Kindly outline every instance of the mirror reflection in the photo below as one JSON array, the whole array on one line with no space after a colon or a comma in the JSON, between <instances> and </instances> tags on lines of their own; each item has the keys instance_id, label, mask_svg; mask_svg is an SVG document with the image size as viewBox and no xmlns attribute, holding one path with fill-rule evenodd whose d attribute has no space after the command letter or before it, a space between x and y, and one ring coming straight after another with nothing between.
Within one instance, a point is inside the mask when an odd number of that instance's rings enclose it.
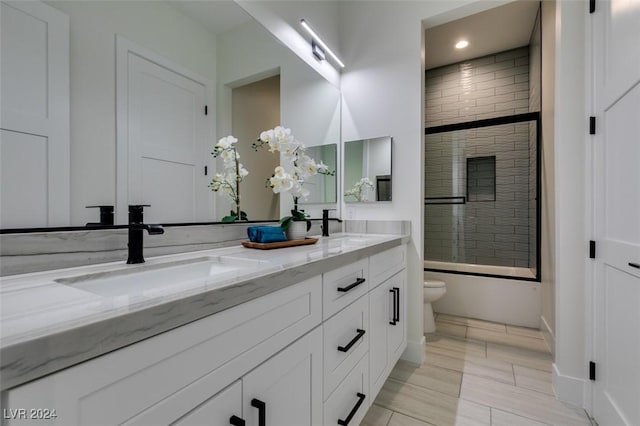
<instances>
[{"instance_id":1,"label":"mirror reflection","mask_svg":"<svg viewBox=\"0 0 640 426\"><path fill-rule=\"evenodd\" d=\"M211 155L214 144L224 136L235 135L240 159L249 173L243 184L243 207L250 220L278 219L281 215L280 200L264 183L278 163L278 156L263 152L257 153L250 148L261 131L280 124L293 129L299 140L308 146L339 143L340 92L282 44L233 1L53 1L40 4L62 21L42 22L32 18L34 12L14 3L2 5L2 187L0 228L79 226L99 222L100 212L86 206L114 206L114 224L126 224L128 204L151 204L145 211L145 222L173 223L218 221L229 213L229 201L212 193L209 184L223 164ZM63 116L60 133L38 133L44 126L31 124L49 111L62 111L68 107L66 134ZM311 195L319 199L332 193L328 191ZM65 65L71 80L64 83ZM55 113L40 120L56 120ZM68 20L66 43L64 20ZM56 104L47 103L54 96Z\"/></svg>"},{"instance_id":2,"label":"mirror reflection","mask_svg":"<svg viewBox=\"0 0 640 426\"><path fill-rule=\"evenodd\" d=\"M310 190L311 194L306 201L301 201L300 204L324 204L337 202L337 184L336 173L332 175L317 174L307 178L305 184L306 188ZM317 163L323 162L331 173L337 171L337 144L329 144L327 145L307 147L307 155L316 160Z\"/></svg>"},{"instance_id":3,"label":"mirror reflection","mask_svg":"<svg viewBox=\"0 0 640 426\"><path fill-rule=\"evenodd\" d=\"M392 201L392 173L391 167L392 143L392 137L379 137L370 139L345 142L344 165L343 169L344 177L344 202L369 202Z\"/></svg>"}]
</instances>

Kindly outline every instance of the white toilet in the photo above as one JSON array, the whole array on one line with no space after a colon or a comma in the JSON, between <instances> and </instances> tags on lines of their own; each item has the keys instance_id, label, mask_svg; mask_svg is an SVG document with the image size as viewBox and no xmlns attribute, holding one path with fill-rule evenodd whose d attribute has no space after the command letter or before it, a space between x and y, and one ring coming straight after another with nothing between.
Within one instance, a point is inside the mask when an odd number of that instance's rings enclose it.
<instances>
[{"instance_id":1,"label":"white toilet","mask_svg":"<svg viewBox=\"0 0 640 426\"><path fill-rule=\"evenodd\" d=\"M436 331L436 327L434 317L432 306L432 302L434 302L441 298L446 292L446 285L443 281L429 280L424 280L424 333L432 333Z\"/></svg>"}]
</instances>

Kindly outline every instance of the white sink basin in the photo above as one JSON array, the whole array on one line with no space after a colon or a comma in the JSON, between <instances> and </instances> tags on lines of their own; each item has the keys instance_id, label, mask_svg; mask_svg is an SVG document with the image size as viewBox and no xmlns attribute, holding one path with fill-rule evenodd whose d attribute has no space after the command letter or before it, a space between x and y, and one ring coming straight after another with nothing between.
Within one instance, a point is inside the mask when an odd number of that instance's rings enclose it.
<instances>
[{"instance_id":1,"label":"white sink basin","mask_svg":"<svg viewBox=\"0 0 640 426\"><path fill-rule=\"evenodd\" d=\"M339 242L345 245L360 246L369 244L369 243L377 241L385 237L384 236L378 235L354 234L350 235L345 235L336 237L335 241Z\"/></svg>"},{"instance_id":2,"label":"white sink basin","mask_svg":"<svg viewBox=\"0 0 640 426\"><path fill-rule=\"evenodd\" d=\"M269 263L264 261L220 256L206 256L198 258L154 264L133 265L113 271L75 276L56 279L55 282L102 296L113 297L127 295L140 295L148 297L160 296L182 288L188 289L196 285L215 286L216 282L223 285L240 271L244 273L248 270L259 268Z\"/></svg>"}]
</instances>

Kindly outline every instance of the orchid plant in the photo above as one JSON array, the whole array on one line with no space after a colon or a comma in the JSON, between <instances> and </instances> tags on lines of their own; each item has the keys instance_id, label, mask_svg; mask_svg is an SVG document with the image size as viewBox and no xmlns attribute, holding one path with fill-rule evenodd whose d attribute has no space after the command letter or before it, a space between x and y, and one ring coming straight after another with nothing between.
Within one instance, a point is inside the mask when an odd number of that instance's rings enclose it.
<instances>
[{"instance_id":1,"label":"orchid plant","mask_svg":"<svg viewBox=\"0 0 640 426\"><path fill-rule=\"evenodd\" d=\"M366 201L368 191L374 190L374 185L368 177L364 177L354 184L353 188L352 188L344 193L344 197L351 196L355 197L358 202Z\"/></svg>"},{"instance_id":2,"label":"orchid plant","mask_svg":"<svg viewBox=\"0 0 640 426\"><path fill-rule=\"evenodd\" d=\"M318 163L306 154L306 147L293 136L290 129L278 126L273 129L263 131L253 146L256 151L263 146L268 146L269 153L281 152L281 165L275 168L274 173L266 182L266 186L271 188L274 193L284 193L288 192L293 196L294 207L291 211L291 216L286 216L280 220L281 227L286 231L293 221L307 221L307 231L311 224L303 210L298 209L298 200L305 200L311 192L303 186L306 178L317 174L334 175L336 171L329 171L328 166L322 162Z\"/></svg>"},{"instance_id":3,"label":"orchid plant","mask_svg":"<svg viewBox=\"0 0 640 426\"><path fill-rule=\"evenodd\" d=\"M225 195L231 198L233 209L228 216L222 217L222 222L231 222L239 220L247 220L247 216L245 212L241 211L240 204L240 184L244 178L250 173L239 161L240 156L236 148L237 138L230 135L220 139L214 147L212 154L214 158L221 158L223 161L223 173L216 173L209 186L213 191L221 195Z\"/></svg>"}]
</instances>

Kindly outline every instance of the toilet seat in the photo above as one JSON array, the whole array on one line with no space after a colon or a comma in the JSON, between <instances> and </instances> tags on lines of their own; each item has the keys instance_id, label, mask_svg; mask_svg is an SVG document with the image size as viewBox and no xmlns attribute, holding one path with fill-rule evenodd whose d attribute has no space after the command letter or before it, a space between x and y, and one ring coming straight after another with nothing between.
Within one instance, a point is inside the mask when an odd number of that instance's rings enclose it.
<instances>
[{"instance_id":1,"label":"toilet seat","mask_svg":"<svg viewBox=\"0 0 640 426\"><path fill-rule=\"evenodd\" d=\"M444 282L442 281L429 280L425 280L424 283L424 287L427 288L442 288L446 286Z\"/></svg>"}]
</instances>

